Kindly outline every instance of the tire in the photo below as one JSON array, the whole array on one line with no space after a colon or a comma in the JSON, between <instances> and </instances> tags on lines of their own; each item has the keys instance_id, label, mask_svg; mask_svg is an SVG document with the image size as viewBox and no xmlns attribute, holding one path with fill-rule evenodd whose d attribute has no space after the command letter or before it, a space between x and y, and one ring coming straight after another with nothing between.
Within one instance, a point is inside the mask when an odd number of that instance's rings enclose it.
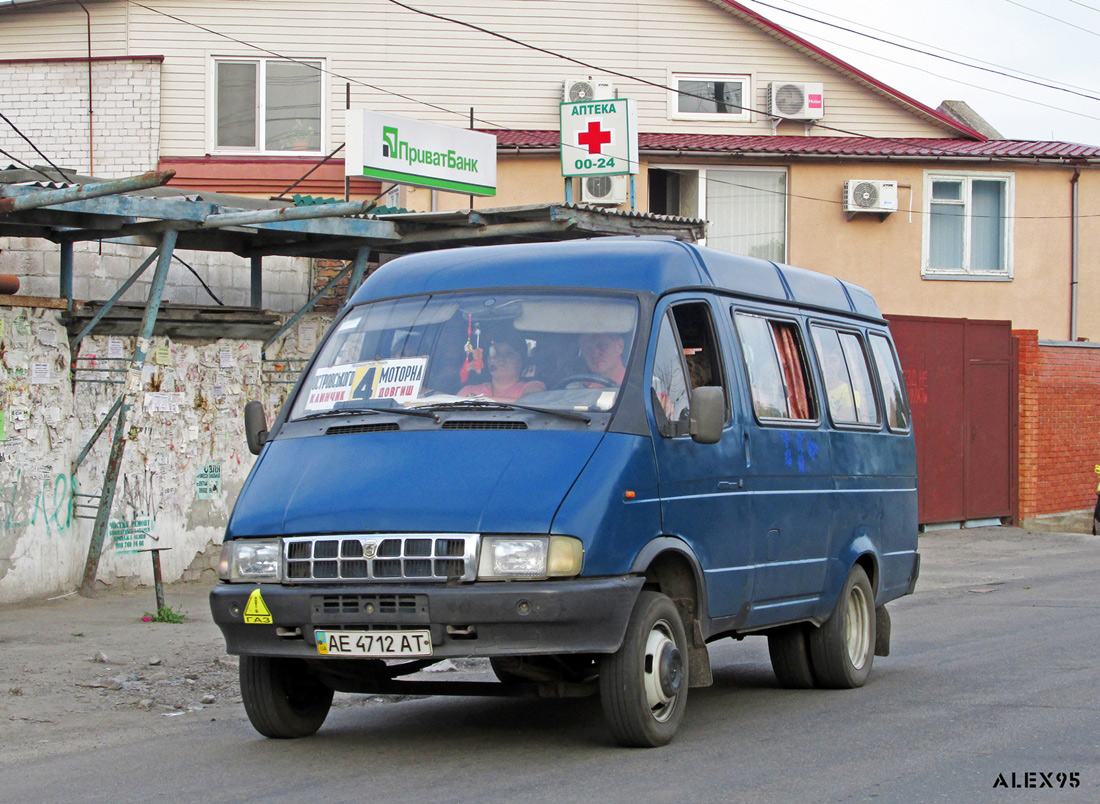
<instances>
[{"instance_id":1,"label":"tire","mask_svg":"<svg viewBox=\"0 0 1100 804\"><path fill-rule=\"evenodd\" d=\"M675 734L683 717L687 700L689 672L686 634L678 610L667 595L651 591L642 591L635 604L622 645L616 653L602 657L599 670L600 697L605 719L618 743L630 747L654 747L667 744Z\"/></svg>"},{"instance_id":2,"label":"tire","mask_svg":"<svg viewBox=\"0 0 1100 804\"><path fill-rule=\"evenodd\" d=\"M768 646L773 670L781 686L788 689L808 689L815 688L819 685L814 675L809 642L809 626L801 623L775 629L768 632Z\"/></svg>"},{"instance_id":3,"label":"tire","mask_svg":"<svg viewBox=\"0 0 1100 804\"><path fill-rule=\"evenodd\" d=\"M314 734L324 722L331 706L334 691L315 679L302 660L251 656L240 656L240 684L243 703L250 722L259 733L270 738L299 738Z\"/></svg>"},{"instance_id":4,"label":"tire","mask_svg":"<svg viewBox=\"0 0 1100 804\"><path fill-rule=\"evenodd\" d=\"M490 657L490 663L493 673L500 682L508 684L517 683L528 681L526 678L508 669L509 665L508 660L497 657Z\"/></svg>"},{"instance_id":5,"label":"tire","mask_svg":"<svg viewBox=\"0 0 1100 804\"><path fill-rule=\"evenodd\" d=\"M854 565L846 578L833 613L823 625L810 633L809 640L813 672L820 685L825 688L848 689L862 686L866 681L872 666L876 641L876 622L873 592L865 571L858 565Z\"/></svg>"}]
</instances>

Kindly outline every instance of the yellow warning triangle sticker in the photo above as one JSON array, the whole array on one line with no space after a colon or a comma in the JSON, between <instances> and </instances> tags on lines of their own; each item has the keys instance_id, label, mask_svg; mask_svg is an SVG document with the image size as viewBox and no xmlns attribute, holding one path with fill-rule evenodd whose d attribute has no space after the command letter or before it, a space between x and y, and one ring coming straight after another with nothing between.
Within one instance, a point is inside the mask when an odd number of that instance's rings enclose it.
<instances>
[{"instance_id":1,"label":"yellow warning triangle sticker","mask_svg":"<svg viewBox=\"0 0 1100 804\"><path fill-rule=\"evenodd\" d=\"M245 624L273 624L272 616L263 599L259 588L252 591L245 608L243 619Z\"/></svg>"}]
</instances>

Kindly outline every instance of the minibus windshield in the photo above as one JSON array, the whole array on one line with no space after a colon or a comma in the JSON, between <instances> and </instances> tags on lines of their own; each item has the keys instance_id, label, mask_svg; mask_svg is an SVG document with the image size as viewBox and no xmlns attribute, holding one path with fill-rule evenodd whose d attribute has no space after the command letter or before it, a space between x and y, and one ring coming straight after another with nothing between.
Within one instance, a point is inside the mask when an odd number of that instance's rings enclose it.
<instances>
[{"instance_id":1,"label":"minibus windshield","mask_svg":"<svg viewBox=\"0 0 1100 804\"><path fill-rule=\"evenodd\" d=\"M639 314L636 298L596 293L523 291L508 290L428 295L370 302L355 306L329 334L295 401L290 419L361 410L407 410L440 406L488 410L500 406L476 405L485 401L561 411L597 412L610 410L616 402L634 339Z\"/></svg>"}]
</instances>

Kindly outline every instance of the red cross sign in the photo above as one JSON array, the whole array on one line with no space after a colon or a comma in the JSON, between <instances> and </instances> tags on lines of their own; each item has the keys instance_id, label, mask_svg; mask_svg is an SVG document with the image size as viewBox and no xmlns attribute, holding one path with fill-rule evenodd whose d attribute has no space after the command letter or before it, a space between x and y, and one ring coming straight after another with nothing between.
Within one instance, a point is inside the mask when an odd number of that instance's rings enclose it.
<instances>
[{"instance_id":1,"label":"red cross sign","mask_svg":"<svg viewBox=\"0 0 1100 804\"><path fill-rule=\"evenodd\" d=\"M562 177L637 174L639 169L636 102L629 98L608 98L608 99L561 103L560 132Z\"/></svg>"},{"instance_id":2,"label":"red cross sign","mask_svg":"<svg viewBox=\"0 0 1100 804\"><path fill-rule=\"evenodd\" d=\"M599 121L590 121L586 132L578 132L577 137L578 145L587 147L589 154L598 155L602 153L602 146L611 142L612 136L610 131L603 130Z\"/></svg>"}]
</instances>

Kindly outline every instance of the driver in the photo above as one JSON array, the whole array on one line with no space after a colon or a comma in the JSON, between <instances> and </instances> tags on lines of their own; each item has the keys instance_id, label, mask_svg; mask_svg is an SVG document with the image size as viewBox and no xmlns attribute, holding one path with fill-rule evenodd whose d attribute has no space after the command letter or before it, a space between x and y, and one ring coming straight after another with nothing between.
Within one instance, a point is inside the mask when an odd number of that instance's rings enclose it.
<instances>
[{"instance_id":1,"label":"driver","mask_svg":"<svg viewBox=\"0 0 1100 804\"><path fill-rule=\"evenodd\" d=\"M606 333L586 334L580 337L580 350L590 372L599 376L608 378L618 385L622 384L625 374L625 367L623 361L623 355L625 347L625 338L621 335Z\"/></svg>"}]
</instances>

